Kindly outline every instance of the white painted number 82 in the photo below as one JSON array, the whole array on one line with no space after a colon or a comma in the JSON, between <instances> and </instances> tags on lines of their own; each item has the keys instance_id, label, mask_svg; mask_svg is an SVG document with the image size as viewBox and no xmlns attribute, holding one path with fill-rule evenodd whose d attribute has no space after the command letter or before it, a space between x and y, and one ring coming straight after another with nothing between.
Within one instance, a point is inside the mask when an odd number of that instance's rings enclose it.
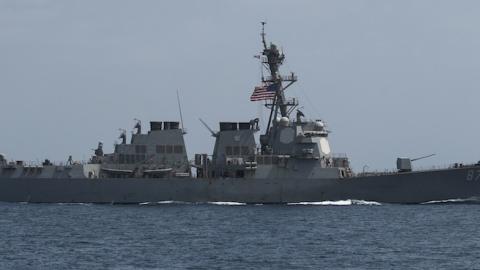
<instances>
[{"instance_id":1,"label":"white painted number 82","mask_svg":"<svg viewBox=\"0 0 480 270\"><path fill-rule=\"evenodd\" d=\"M475 173L475 170L469 170L467 173L467 175L466 180L469 181L480 181L480 170L477 170Z\"/></svg>"}]
</instances>

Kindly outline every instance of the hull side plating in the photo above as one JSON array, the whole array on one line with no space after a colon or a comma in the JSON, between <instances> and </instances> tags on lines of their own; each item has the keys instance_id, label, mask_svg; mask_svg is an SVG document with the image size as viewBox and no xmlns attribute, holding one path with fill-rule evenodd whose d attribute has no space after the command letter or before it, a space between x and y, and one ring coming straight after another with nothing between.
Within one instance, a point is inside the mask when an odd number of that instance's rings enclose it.
<instances>
[{"instance_id":1,"label":"hull side plating","mask_svg":"<svg viewBox=\"0 0 480 270\"><path fill-rule=\"evenodd\" d=\"M10 202L61 203L135 203L169 201L202 202L282 203L330 201L353 199L388 203L419 203L431 201L454 199L466 199L474 197L480 197L480 173L477 168L460 168L444 170L338 179L252 179L227 178L207 179L186 178L180 179L36 179L29 178L11 179L0 179L0 200Z\"/></svg>"}]
</instances>

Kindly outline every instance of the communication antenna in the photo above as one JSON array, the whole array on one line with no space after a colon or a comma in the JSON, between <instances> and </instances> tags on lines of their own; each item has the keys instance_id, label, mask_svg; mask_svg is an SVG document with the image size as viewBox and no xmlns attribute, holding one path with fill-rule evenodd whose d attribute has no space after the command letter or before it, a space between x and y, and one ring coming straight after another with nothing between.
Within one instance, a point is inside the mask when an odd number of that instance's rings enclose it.
<instances>
[{"instance_id":1,"label":"communication antenna","mask_svg":"<svg viewBox=\"0 0 480 270\"><path fill-rule=\"evenodd\" d=\"M179 94L179 90L176 91L177 97L177 101L179 109L180 118L181 122L181 126L183 133L184 131L183 116L182 111L180 99Z\"/></svg>"},{"instance_id":2,"label":"communication antenna","mask_svg":"<svg viewBox=\"0 0 480 270\"><path fill-rule=\"evenodd\" d=\"M140 120L136 118L134 118L135 123L136 121L134 128L137 131L136 134L141 134L142 130L141 132L141 120ZM132 133L133 135L133 130Z\"/></svg>"},{"instance_id":3,"label":"communication antenna","mask_svg":"<svg viewBox=\"0 0 480 270\"><path fill-rule=\"evenodd\" d=\"M265 26L266 22L264 21L261 22L262 28L261 36L262 38L262 42L264 46L264 49L267 49L267 45L265 37L266 36L265 31Z\"/></svg>"},{"instance_id":4,"label":"communication antenna","mask_svg":"<svg viewBox=\"0 0 480 270\"><path fill-rule=\"evenodd\" d=\"M119 139L122 139L122 144L126 144L126 137L127 139L126 131L127 130L123 129L120 128L119 130L121 133L119 137Z\"/></svg>"}]
</instances>

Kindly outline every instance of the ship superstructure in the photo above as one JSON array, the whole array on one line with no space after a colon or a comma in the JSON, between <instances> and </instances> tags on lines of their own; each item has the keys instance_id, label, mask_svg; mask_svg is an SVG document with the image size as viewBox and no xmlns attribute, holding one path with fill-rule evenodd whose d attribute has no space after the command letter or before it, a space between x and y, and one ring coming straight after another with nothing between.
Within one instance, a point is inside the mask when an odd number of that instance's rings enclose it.
<instances>
[{"instance_id":1,"label":"ship superstructure","mask_svg":"<svg viewBox=\"0 0 480 270\"><path fill-rule=\"evenodd\" d=\"M324 121L320 120L307 120L302 112L298 108L298 99L294 98L288 99L285 94L286 90L297 81L297 77L293 72L286 76L281 75L280 68L285 58L284 53L280 51L276 45L271 42L268 46L264 29L265 23L262 23L262 36L263 51L259 58L265 68L270 75L262 78L262 84L275 93L271 102L266 104L270 111L266 133L260 136L261 154L277 156L280 163L287 171L281 174L287 177L337 178L350 176L349 161L345 156L335 158L332 153L328 139L329 132Z\"/></svg>"},{"instance_id":2,"label":"ship superstructure","mask_svg":"<svg viewBox=\"0 0 480 270\"><path fill-rule=\"evenodd\" d=\"M261 86L256 87L251 101L266 101L265 105L269 112L269 117L265 134L260 135L260 143L258 148L254 138L254 133L260 130L257 119L242 123L230 122L220 122L220 132L212 133L216 140L211 164L206 164L201 157L197 156L195 165L199 168L197 175L204 177L228 177L241 178L245 177L260 178L342 178L351 176L348 158L344 156L336 156L332 154L328 138L329 132L324 121L320 120L307 120L302 112L297 109L299 104L296 98L288 99L285 94L286 90L297 81L297 76L293 73L287 76L281 75L280 68L283 63L285 56L274 43L267 44L263 22L261 35L263 47L263 51L258 57L268 75L261 78Z\"/></svg>"},{"instance_id":3,"label":"ship superstructure","mask_svg":"<svg viewBox=\"0 0 480 270\"><path fill-rule=\"evenodd\" d=\"M160 122L156 121L150 122L150 131L143 133L141 123L138 119L134 128L136 132L132 134L131 140L128 144L126 130L121 130L120 143L115 144L113 153L105 154L103 148L103 143L99 142L97 147L94 151L94 155L86 165L79 162L74 162L71 156L65 164L55 165L47 159L42 164L28 165L22 161L8 162L4 155L0 155L0 177L19 178L63 179L82 178L92 179L105 178L154 178L191 177L191 171L184 139L185 131L180 127L179 122L171 121Z\"/></svg>"},{"instance_id":4,"label":"ship superstructure","mask_svg":"<svg viewBox=\"0 0 480 270\"><path fill-rule=\"evenodd\" d=\"M180 122L168 121L162 122L154 121L150 122L150 131L143 135L141 123L138 119L134 128L136 132L132 134L131 142L127 144L127 138L126 131L122 130L120 137L121 143L115 144L114 153L103 155L103 143L99 143L98 147L95 151L95 156L91 158L91 163L97 164L101 164L101 173L100 177L109 178L153 178L176 177L186 177L190 176L190 168L185 145L184 137L185 132L180 126Z\"/></svg>"}]
</instances>

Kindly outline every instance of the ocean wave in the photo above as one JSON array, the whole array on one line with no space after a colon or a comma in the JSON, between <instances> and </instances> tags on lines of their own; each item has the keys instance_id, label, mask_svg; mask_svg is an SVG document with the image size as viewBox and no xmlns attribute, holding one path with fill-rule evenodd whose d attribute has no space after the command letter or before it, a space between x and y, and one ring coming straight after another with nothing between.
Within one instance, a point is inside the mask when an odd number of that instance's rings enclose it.
<instances>
[{"instance_id":1,"label":"ocean wave","mask_svg":"<svg viewBox=\"0 0 480 270\"><path fill-rule=\"evenodd\" d=\"M203 205L207 204L208 205L212 205L231 206L236 206L247 205L246 203L234 202L214 202L216 201L208 202L201 202L193 203L195 202L176 201L161 201L157 202L143 202L138 204L138 205L143 206L165 205L169 205L186 204Z\"/></svg>"},{"instance_id":2,"label":"ocean wave","mask_svg":"<svg viewBox=\"0 0 480 270\"><path fill-rule=\"evenodd\" d=\"M151 202L145 202L139 203L139 205L144 206L161 205L178 204L193 204L190 202L180 201L176 201L170 200L169 201L165 201Z\"/></svg>"},{"instance_id":3,"label":"ocean wave","mask_svg":"<svg viewBox=\"0 0 480 270\"><path fill-rule=\"evenodd\" d=\"M383 205L378 202L359 200L353 200L347 199L349 200L328 201L310 202L306 202L286 203L286 205L292 205L292 206L296 205L327 206L340 206L363 205ZM179 201L161 201L157 202L148 202L138 203L142 206L167 205L185 204L202 205L207 205L228 206L242 206L249 205L248 203L236 202L223 202L219 201L203 202L196 202L198 203ZM262 206L265 204L257 203L256 202L255 206Z\"/></svg>"},{"instance_id":4,"label":"ocean wave","mask_svg":"<svg viewBox=\"0 0 480 270\"><path fill-rule=\"evenodd\" d=\"M68 202L70 203L54 203L57 205L75 205L86 206L90 206L94 204L90 203L74 203Z\"/></svg>"},{"instance_id":5,"label":"ocean wave","mask_svg":"<svg viewBox=\"0 0 480 270\"><path fill-rule=\"evenodd\" d=\"M353 204L358 205L374 205L376 206L383 205L379 202L371 201L359 200L353 200Z\"/></svg>"},{"instance_id":6,"label":"ocean wave","mask_svg":"<svg viewBox=\"0 0 480 270\"><path fill-rule=\"evenodd\" d=\"M359 200L353 200L347 199L349 200L328 201L311 202L307 202L289 203L286 205L308 205L319 206L317 205L324 206L342 206L361 205L373 205L377 206L382 204L378 202Z\"/></svg>"},{"instance_id":7,"label":"ocean wave","mask_svg":"<svg viewBox=\"0 0 480 270\"><path fill-rule=\"evenodd\" d=\"M208 202L207 204L217 205L228 206L237 206L246 205L246 203L232 202Z\"/></svg>"},{"instance_id":8,"label":"ocean wave","mask_svg":"<svg viewBox=\"0 0 480 270\"><path fill-rule=\"evenodd\" d=\"M424 205L437 204L480 204L480 198L472 197L474 198L460 199L453 199L441 200L437 200L420 203L420 204Z\"/></svg>"},{"instance_id":9,"label":"ocean wave","mask_svg":"<svg viewBox=\"0 0 480 270\"><path fill-rule=\"evenodd\" d=\"M152 205L152 203L150 202L143 202L141 203L138 204L142 206L145 205Z\"/></svg>"}]
</instances>

